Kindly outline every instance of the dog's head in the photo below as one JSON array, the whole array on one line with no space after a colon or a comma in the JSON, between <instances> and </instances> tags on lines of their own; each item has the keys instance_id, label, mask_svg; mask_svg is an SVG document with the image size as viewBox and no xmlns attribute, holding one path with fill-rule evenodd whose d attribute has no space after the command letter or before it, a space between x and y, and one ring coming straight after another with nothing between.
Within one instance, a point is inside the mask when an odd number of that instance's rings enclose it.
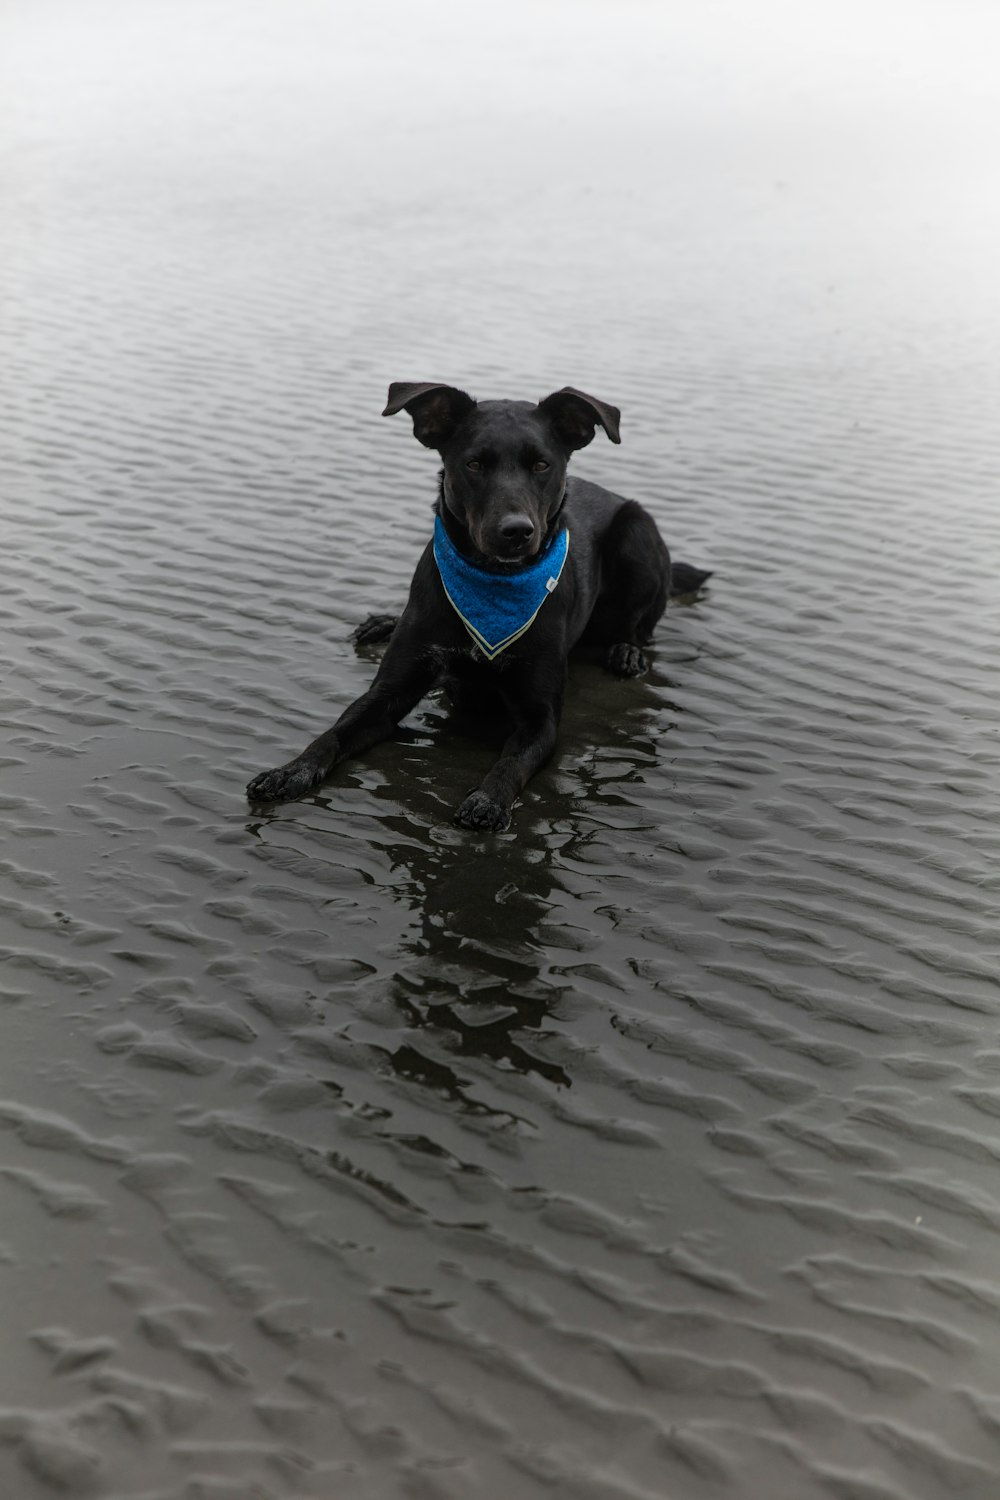
<instances>
[{"instance_id":1,"label":"dog's head","mask_svg":"<svg viewBox=\"0 0 1000 1500\"><path fill-rule=\"evenodd\" d=\"M487 564L515 566L529 562L539 551L564 501L567 463L573 451L589 444L599 423L611 441L619 444L619 409L567 386L538 402L495 400L479 403L456 387L435 383L392 383L383 415L392 415L405 408L413 420L415 435L422 444L439 452L443 461L443 503L449 515L463 528L472 551Z\"/></svg>"}]
</instances>

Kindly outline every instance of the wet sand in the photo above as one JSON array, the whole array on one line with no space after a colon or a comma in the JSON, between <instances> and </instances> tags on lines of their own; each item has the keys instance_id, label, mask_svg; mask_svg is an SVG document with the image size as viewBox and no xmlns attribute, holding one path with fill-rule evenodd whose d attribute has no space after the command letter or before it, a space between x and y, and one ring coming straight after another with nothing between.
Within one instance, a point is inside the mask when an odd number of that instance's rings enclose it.
<instances>
[{"instance_id":1,"label":"wet sand","mask_svg":"<svg viewBox=\"0 0 1000 1500\"><path fill-rule=\"evenodd\" d=\"M0 447L3 780L0 795L0 1289L0 1493L28 1500L69 1493L125 1500L534 1500L824 1500L993 1500L1000 1457L1000 1116L997 347L1000 329L991 12L907 7L798 11L557 4L479 12L309 5L25 4L3 17ZM650 507L676 555L716 571L709 593L662 623L649 677L627 684L576 663L557 759L529 786L507 836L478 839L449 821L491 755L430 699L399 738L340 770L318 797L251 818L241 792L248 775L287 758L369 683L378 654L353 652L348 633L367 612L398 607L428 529L436 459L379 414L390 379L450 379L479 395L536 396L569 382L622 406L622 448L595 441L574 468Z\"/></svg>"}]
</instances>

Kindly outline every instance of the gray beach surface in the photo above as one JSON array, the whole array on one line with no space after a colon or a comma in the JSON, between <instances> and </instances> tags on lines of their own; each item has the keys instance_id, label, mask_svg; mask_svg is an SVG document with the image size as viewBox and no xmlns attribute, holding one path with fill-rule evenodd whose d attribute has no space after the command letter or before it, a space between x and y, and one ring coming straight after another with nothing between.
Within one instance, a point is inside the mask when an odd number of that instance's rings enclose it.
<instances>
[{"instance_id":1,"label":"gray beach surface","mask_svg":"<svg viewBox=\"0 0 1000 1500\"><path fill-rule=\"evenodd\" d=\"M0 19L0 653L0 1035L0 1493L15 1500L717 1500L996 1500L1000 1462L1000 707L998 11L983 4L456 4L9 0ZM437 699L310 799L251 816L243 784L298 750L369 684L379 656L348 641L366 613L398 609L429 529L437 460L379 413L391 379L452 381L479 396L538 397L570 383L622 407L622 447L595 440L573 467L652 509L676 557L716 571L709 592L664 619L646 679L624 683L577 662L556 759L529 786L508 835L477 839L450 822L492 748L452 730Z\"/></svg>"}]
</instances>

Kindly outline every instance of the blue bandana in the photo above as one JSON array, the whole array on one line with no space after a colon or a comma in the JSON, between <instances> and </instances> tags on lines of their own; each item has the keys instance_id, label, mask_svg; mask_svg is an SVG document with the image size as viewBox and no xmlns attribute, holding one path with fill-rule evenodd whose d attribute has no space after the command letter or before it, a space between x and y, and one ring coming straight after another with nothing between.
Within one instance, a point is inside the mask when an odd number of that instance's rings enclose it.
<instances>
[{"instance_id":1,"label":"blue bandana","mask_svg":"<svg viewBox=\"0 0 1000 1500\"><path fill-rule=\"evenodd\" d=\"M492 660L529 629L545 601L558 584L569 551L569 531L563 528L544 551L527 567L511 574L492 573L477 567L461 555L449 537L439 516L435 518L434 555L446 594L473 640L487 658Z\"/></svg>"}]
</instances>

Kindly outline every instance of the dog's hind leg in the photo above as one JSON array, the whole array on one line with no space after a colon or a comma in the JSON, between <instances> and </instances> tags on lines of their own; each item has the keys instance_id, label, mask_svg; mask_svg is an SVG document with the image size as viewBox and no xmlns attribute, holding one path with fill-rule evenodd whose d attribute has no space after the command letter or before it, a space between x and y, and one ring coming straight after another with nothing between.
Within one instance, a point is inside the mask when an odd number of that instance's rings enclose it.
<instances>
[{"instance_id":1,"label":"dog's hind leg","mask_svg":"<svg viewBox=\"0 0 1000 1500\"><path fill-rule=\"evenodd\" d=\"M355 628L350 637L356 646L377 644L389 639L398 623L399 616L386 614L373 614Z\"/></svg>"},{"instance_id":2,"label":"dog's hind leg","mask_svg":"<svg viewBox=\"0 0 1000 1500\"><path fill-rule=\"evenodd\" d=\"M629 501L619 509L602 542L603 576L601 594L594 612L592 637L610 646L605 661L608 670L619 677L638 677L649 668L641 646L650 640L654 629L666 606L670 583L670 555L653 519L637 502Z\"/></svg>"}]
</instances>

